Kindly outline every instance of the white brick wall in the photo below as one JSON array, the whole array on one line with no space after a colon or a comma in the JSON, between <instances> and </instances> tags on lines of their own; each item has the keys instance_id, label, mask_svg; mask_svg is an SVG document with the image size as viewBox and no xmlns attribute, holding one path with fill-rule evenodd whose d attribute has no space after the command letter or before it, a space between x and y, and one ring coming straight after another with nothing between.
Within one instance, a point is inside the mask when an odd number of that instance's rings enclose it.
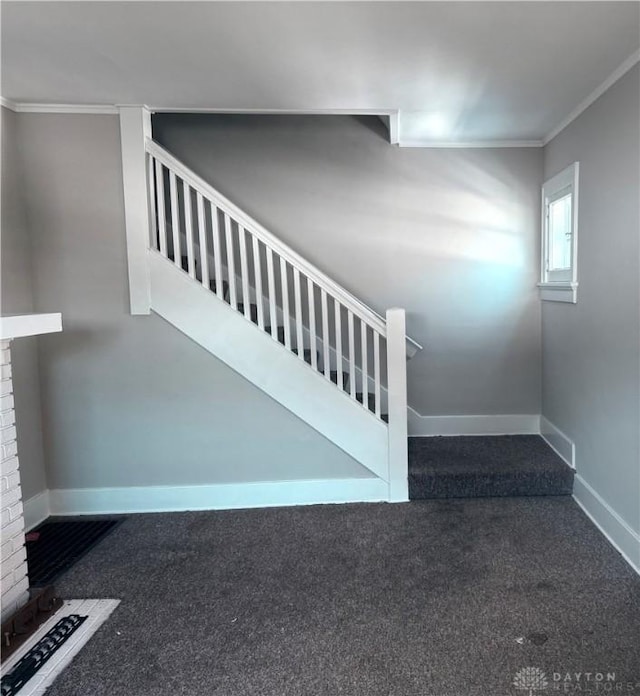
<instances>
[{"instance_id":1,"label":"white brick wall","mask_svg":"<svg viewBox=\"0 0 640 696\"><path fill-rule=\"evenodd\" d=\"M26 555L24 544L24 523L17 449L9 341L0 341L0 516L1 520L0 543L1 568L0 572L1 594L1 621L5 620L28 600L28 585Z\"/></svg>"}]
</instances>

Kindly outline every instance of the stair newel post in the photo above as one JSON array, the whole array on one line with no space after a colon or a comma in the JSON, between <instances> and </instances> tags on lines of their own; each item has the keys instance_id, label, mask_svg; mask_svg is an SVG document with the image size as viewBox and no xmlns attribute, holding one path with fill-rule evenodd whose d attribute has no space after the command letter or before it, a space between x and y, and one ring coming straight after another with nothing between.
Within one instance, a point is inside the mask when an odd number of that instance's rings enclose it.
<instances>
[{"instance_id":1,"label":"stair newel post","mask_svg":"<svg viewBox=\"0 0 640 696\"><path fill-rule=\"evenodd\" d=\"M144 106L124 106L119 108L125 219L130 301L130 312L134 315L150 314L150 284L148 262L148 255L150 232L150 217L147 182L146 139L151 137L151 114Z\"/></svg>"},{"instance_id":2,"label":"stair newel post","mask_svg":"<svg viewBox=\"0 0 640 696\"><path fill-rule=\"evenodd\" d=\"M386 311L387 337L387 362L388 408L389 421L388 430L389 492L389 502L400 502L408 500L408 453L407 410L406 341L406 331L405 310L401 308L391 308Z\"/></svg>"}]
</instances>

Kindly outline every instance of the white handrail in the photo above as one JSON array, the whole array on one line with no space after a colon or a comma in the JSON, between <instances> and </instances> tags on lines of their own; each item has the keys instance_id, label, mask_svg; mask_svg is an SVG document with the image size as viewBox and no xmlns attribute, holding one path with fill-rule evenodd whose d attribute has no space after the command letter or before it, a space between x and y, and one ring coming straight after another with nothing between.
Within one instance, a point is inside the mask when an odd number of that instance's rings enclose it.
<instances>
[{"instance_id":1,"label":"white handrail","mask_svg":"<svg viewBox=\"0 0 640 696\"><path fill-rule=\"evenodd\" d=\"M147 161L141 171L146 183L148 213L136 230L139 237L147 235L143 245L147 262L157 254L186 274L185 282L199 284L249 321L307 364L320 376L333 383L342 395L364 409L387 429L387 449L389 501L407 500L407 390L406 361L422 347L406 335L405 309L388 309L384 319L263 227L148 136L144 141Z\"/></svg>"},{"instance_id":2,"label":"white handrail","mask_svg":"<svg viewBox=\"0 0 640 696\"><path fill-rule=\"evenodd\" d=\"M356 317L365 322L382 336L386 338L387 328L385 320L373 310L305 259L239 208L222 194L187 167L169 152L149 137L146 141L146 151L184 181L196 191L213 202L218 207L293 266L298 268L303 274L330 295L338 299L342 305L351 310ZM407 336L406 341L419 351L423 348L416 342Z\"/></svg>"}]
</instances>

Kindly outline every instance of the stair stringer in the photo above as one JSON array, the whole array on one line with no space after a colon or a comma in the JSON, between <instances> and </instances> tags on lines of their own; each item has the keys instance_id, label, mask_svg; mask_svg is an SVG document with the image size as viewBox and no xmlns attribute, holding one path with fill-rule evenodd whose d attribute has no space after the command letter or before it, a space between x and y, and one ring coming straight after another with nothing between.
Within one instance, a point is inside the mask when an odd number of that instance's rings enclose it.
<instances>
[{"instance_id":1,"label":"stair stringer","mask_svg":"<svg viewBox=\"0 0 640 696\"><path fill-rule=\"evenodd\" d=\"M152 310L274 399L384 481L389 478L387 425L354 402L331 382L313 370L304 362L208 290L154 250L148 250Z\"/></svg>"}]
</instances>

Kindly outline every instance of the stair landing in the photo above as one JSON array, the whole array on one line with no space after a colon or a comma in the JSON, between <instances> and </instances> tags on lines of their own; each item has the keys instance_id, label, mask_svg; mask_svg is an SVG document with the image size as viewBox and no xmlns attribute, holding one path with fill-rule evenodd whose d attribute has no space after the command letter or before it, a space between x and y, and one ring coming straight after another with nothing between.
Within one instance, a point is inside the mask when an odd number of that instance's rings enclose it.
<instances>
[{"instance_id":1,"label":"stair landing","mask_svg":"<svg viewBox=\"0 0 640 696\"><path fill-rule=\"evenodd\" d=\"M567 495L572 494L574 472L546 443L539 435L512 435L508 436L409 437L409 499L462 498L522 496Z\"/></svg>"}]
</instances>

